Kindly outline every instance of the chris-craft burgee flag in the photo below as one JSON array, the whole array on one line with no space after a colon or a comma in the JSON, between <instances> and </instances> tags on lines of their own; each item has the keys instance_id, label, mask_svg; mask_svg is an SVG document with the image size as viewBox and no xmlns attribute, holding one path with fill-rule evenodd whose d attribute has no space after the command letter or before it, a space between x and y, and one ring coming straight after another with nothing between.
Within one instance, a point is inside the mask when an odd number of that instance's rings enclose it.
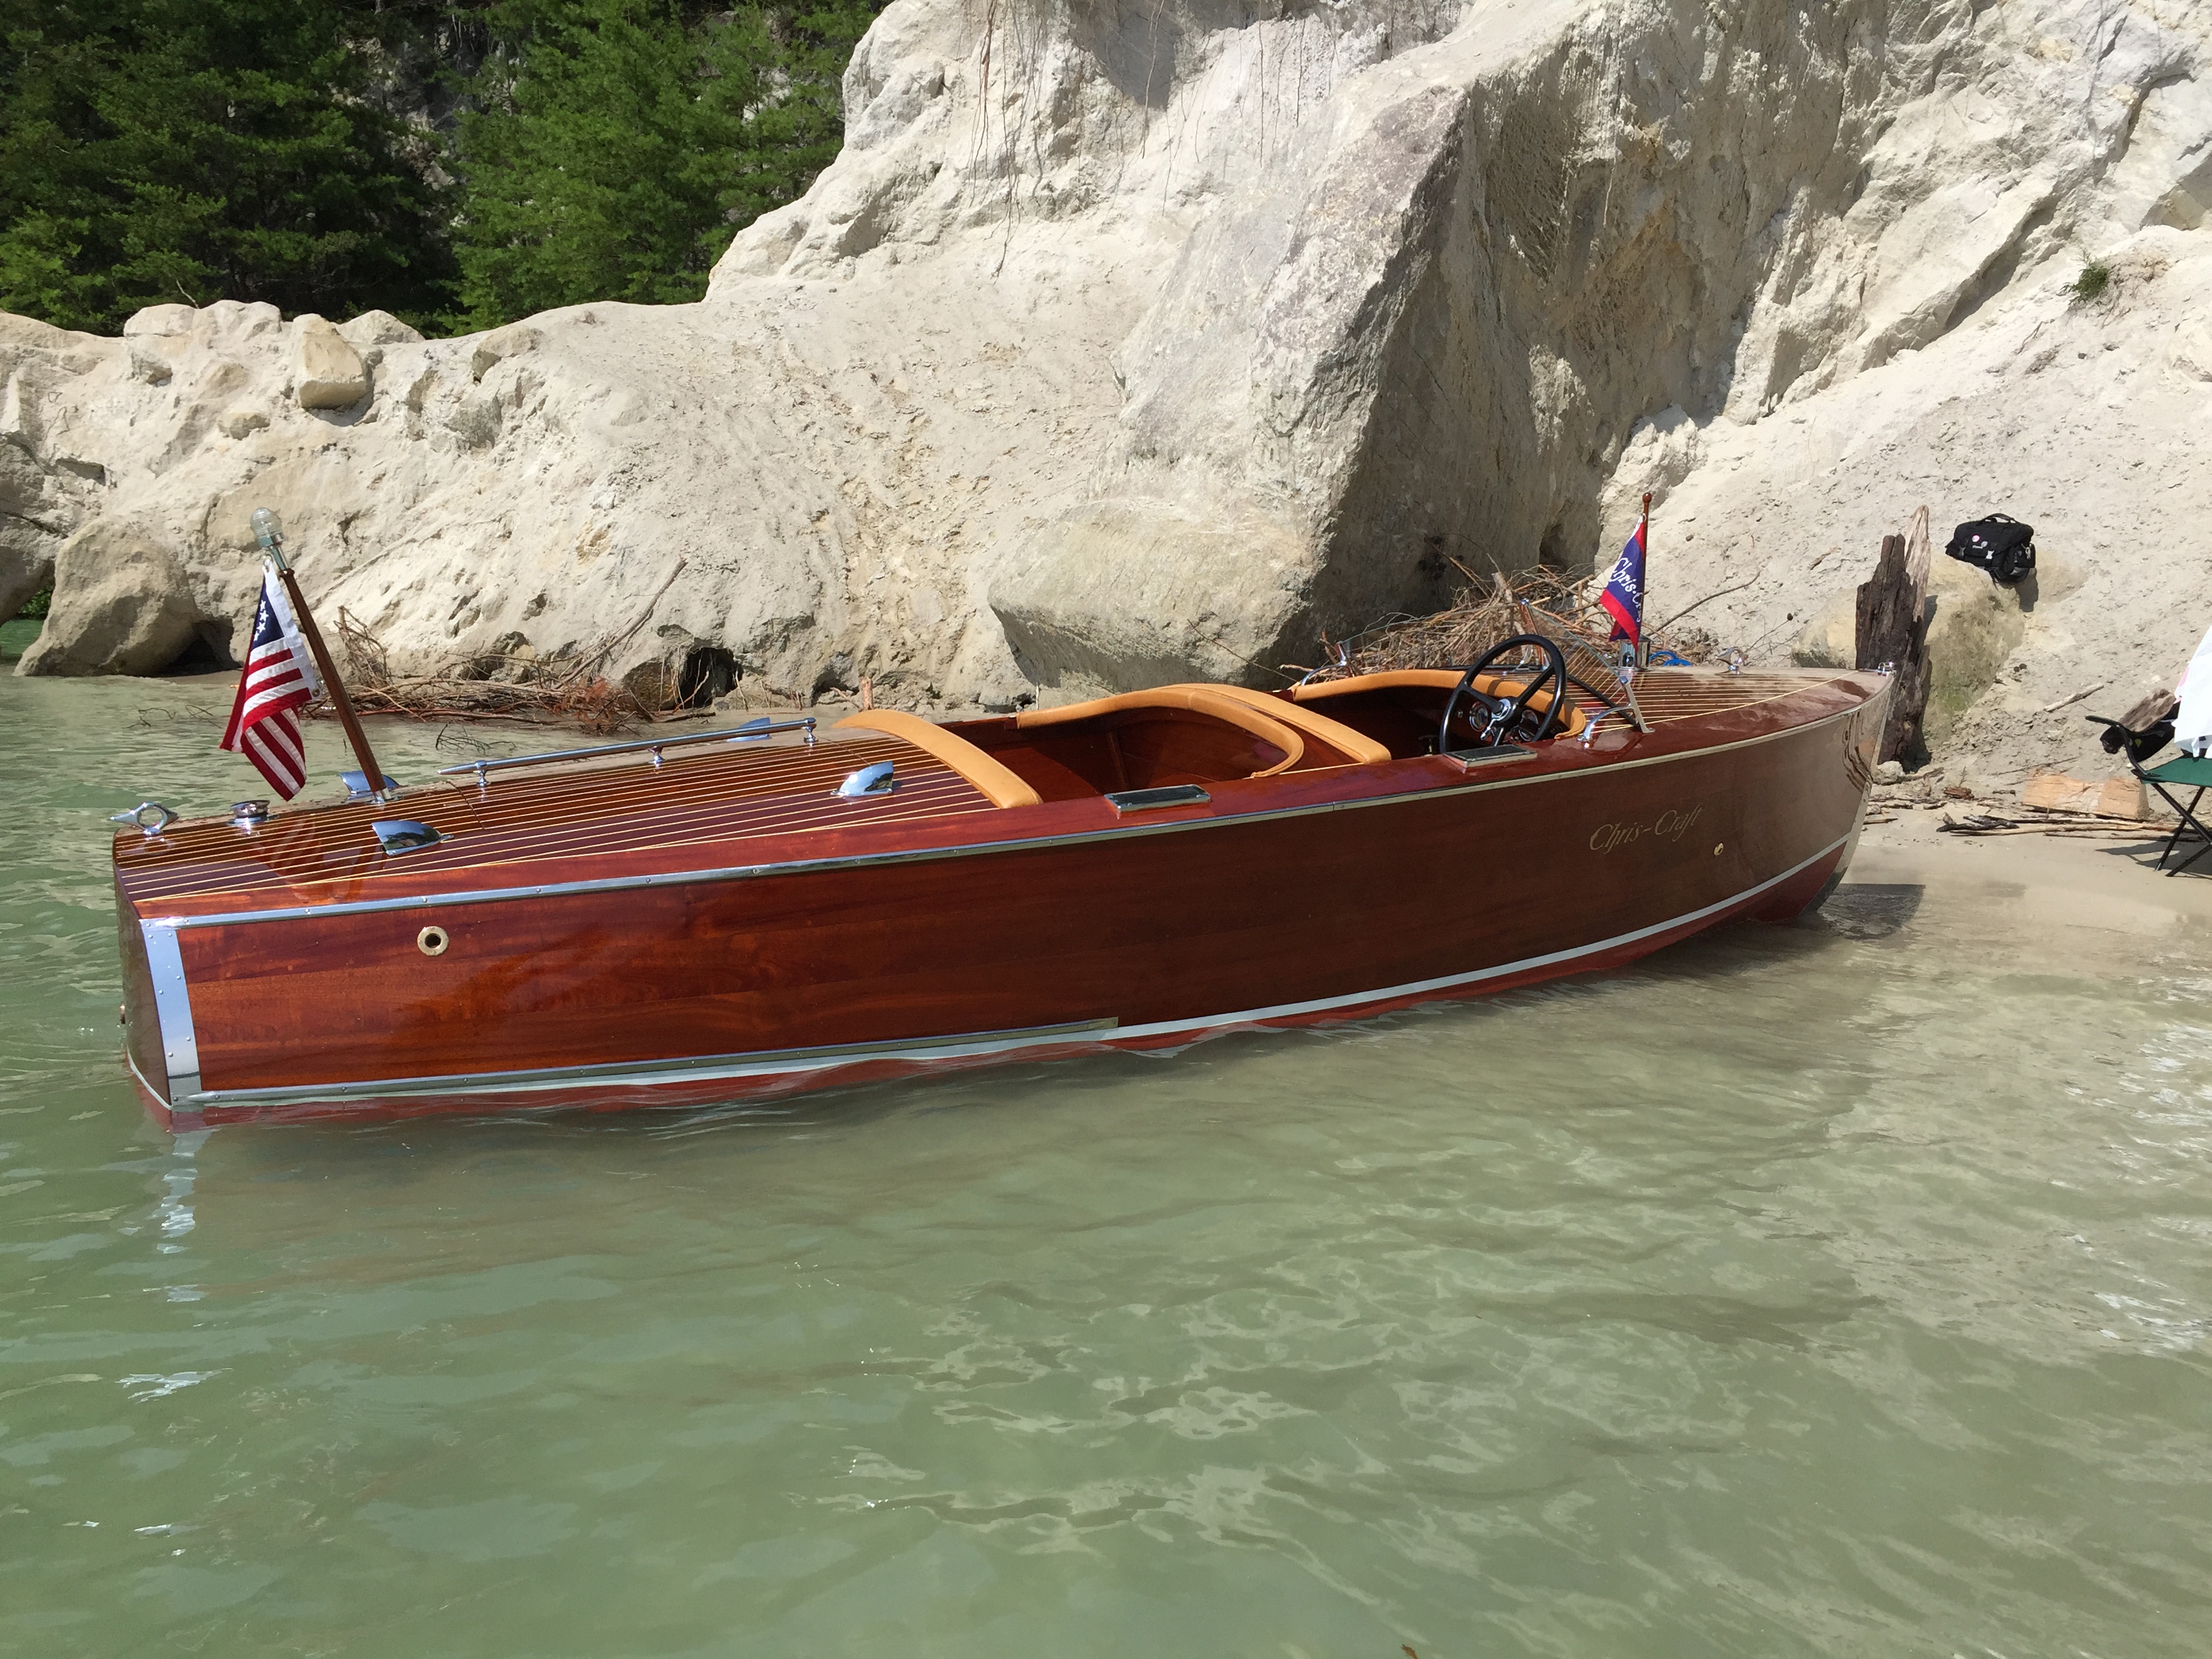
<instances>
[{"instance_id":1,"label":"chris-craft burgee flag","mask_svg":"<svg viewBox=\"0 0 2212 1659\"><path fill-rule=\"evenodd\" d=\"M1600 602L1613 620L1613 638L1627 640L1632 645L1640 643L1640 621L1645 580L1645 550L1648 530L1648 508L1611 571Z\"/></svg>"},{"instance_id":2,"label":"chris-craft burgee flag","mask_svg":"<svg viewBox=\"0 0 2212 1659\"><path fill-rule=\"evenodd\" d=\"M295 796L306 781L304 747L297 711L322 690L298 623L275 571L267 568L236 701L219 747L246 756L283 799Z\"/></svg>"}]
</instances>

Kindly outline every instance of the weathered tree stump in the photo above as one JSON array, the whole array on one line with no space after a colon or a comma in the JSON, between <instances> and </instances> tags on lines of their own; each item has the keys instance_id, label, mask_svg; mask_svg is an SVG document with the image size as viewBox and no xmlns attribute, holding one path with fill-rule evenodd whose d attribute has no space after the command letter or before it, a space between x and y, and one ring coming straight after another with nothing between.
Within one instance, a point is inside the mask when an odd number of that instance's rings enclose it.
<instances>
[{"instance_id":1,"label":"weathered tree stump","mask_svg":"<svg viewBox=\"0 0 2212 1659\"><path fill-rule=\"evenodd\" d=\"M1856 666L1861 670L1889 669L1893 675L1891 695L1877 761L1896 760L1911 769L1928 758L1922 731L1930 680L1926 646L1929 619L1926 597L1931 554L1926 507L1916 514L1911 536L1886 536L1875 575L1856 592Z\"/></svg>"}]
</instances>

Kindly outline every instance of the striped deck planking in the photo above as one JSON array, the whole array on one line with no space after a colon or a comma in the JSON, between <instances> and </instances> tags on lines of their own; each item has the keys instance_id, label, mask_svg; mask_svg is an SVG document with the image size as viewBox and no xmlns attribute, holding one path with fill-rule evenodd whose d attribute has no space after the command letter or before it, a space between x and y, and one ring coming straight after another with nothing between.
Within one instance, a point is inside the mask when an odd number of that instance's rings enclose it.
<instances>
[{"instance_id":1,"label":"striped deck planking","mask_svg":"<svg viewBox=\"0 0 2212 1659\"><path fill-rule=\"evenodd\" d=\"M472 778L402 791L393 800L280 812L247 836L225 817L180 821L155 839L118 837L115 862L124 895L138 903L219 892L249 893L377 874L386 862L368 827L375 818L412 817L439 831L441 844L407 854L406 871L419 873L774 836L858 823L874 824L998 810L945 763L899 739L872 734L826 738L814 748L792 744L668 756L659 769L636 757L620 765L564 766L519 775L494 774L481 791ZM848 772L882 760L895 763L900 787L890 797L846 799L833 792Z\"/></svg>"}]
</instances>

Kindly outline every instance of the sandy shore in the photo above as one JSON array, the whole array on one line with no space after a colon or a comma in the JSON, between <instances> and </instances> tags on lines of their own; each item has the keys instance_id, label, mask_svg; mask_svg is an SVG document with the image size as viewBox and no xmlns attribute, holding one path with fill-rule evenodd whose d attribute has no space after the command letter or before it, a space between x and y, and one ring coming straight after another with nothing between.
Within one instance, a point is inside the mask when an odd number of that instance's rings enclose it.
<instances>
[{"instance_id":1,"label":"sandy shore","mask_svg":"<svg viewBox=\"0 0 2212 1659\"><path fill-rule=\"evenodd\" d=\"M1942 811L1905 810L1892 822L1871 824L1865 830L1844 884L1831 899L1823 916L1841 931L1891 932L1909 919L1922 927L1935 926L1960 939L2050 967L2055 957L2102 971L2125 971L2130 963L2169 971L2190 957L2212 957L2212 853L2182 874L2170 877L2154 868L2165 830L2111 840L2042 836L1972 836L1942 832Z\"/></svg>"}]
</instances>

